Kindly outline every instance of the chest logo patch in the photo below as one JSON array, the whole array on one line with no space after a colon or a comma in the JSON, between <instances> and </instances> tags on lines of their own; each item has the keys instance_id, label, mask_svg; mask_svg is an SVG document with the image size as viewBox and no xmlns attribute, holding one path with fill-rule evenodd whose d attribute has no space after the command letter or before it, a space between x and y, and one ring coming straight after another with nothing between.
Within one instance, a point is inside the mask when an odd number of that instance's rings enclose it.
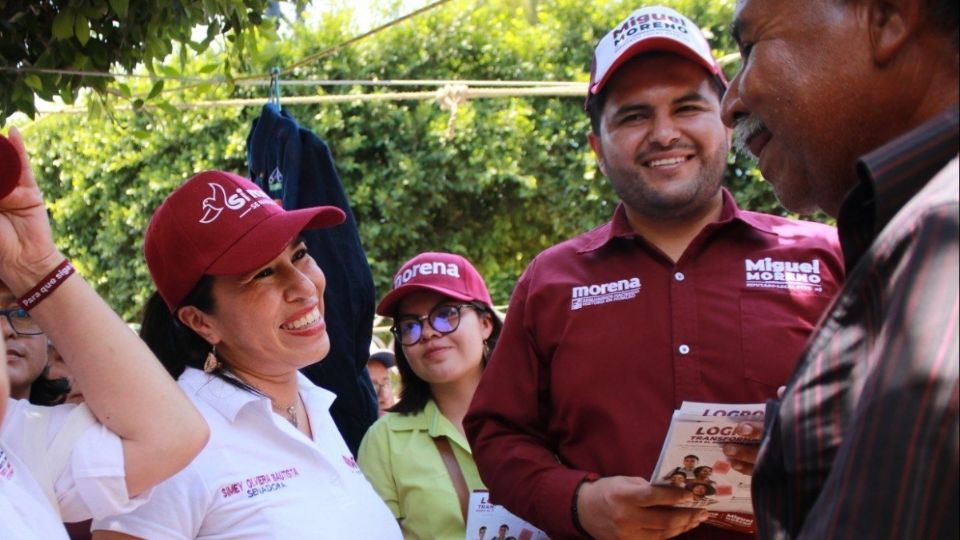
<instances>
[{"instance_id":1,"label":"chest logo patch","mask_svg":"<svg viewBox=\"0 0 960 540\"><path fill-rule=\"evenodd\" d=\"M342 456L344 462L348 467L353 472L357 474L363 474L356 461L353 456L347 455Z\"/></svg>"},{"instance_id":2,"label":"chest logo patch","mask_svg":"<svg viewBox=\"0 0 960 540\"><path fill-rule=\"evenodd\" d=\"M639 277L631 277L611 282L571 287L571 310L578 310L584 307L634 299L641 289L641 283Z\"/></svg>"},{"instance_id":3,"label":"chest logo patch","mask_svg":"<svg viewBox=\"0 0 960 540\"><path fill-rule=\"evenodd\" d=\"M820 259L814 259L799 262L775 260L769 257L755 260L745 259L745 287L752 288L785 289L798 291L815 292L822 292L822 280Z\"/></svg>"},{"instance_id":4,"label":"chest logo patch","mask_svg":"<svg viewBox=\"0 0 960 540\"><path fill-rule=\"evenodd\" d=\"M247 498L255 497L267 493L284 489L288 486L286 482L301 475L295 467L277 471L272 473L255 475L247 478L241 481L230 483L223 486L219 489L220 496L225 499L236 495L245 494Z\"/></svg>"}]
</instances>

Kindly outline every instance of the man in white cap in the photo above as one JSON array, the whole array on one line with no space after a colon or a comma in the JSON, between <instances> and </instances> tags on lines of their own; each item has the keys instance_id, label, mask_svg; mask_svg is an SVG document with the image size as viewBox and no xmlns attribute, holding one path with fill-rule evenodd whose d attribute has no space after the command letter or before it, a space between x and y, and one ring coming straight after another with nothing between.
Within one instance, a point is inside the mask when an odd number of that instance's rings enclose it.
<instances>
[{"instance_id":1,"label":"man in white cap","mask_svg":"<svg viewBox=\"0 0 960 540\"><path fill-rule=\"evenodd\" d=\"M843 273L835 230L823 225L740 210L722 183L731 139L720 118L720 103L727 81L697 26L679 13L659 6L636 10L605 36L596 48L587 105L593 129L588 138L602 172L607 175L621 200L610 222L540 253L530 264L514 290L505 327L464 423L482 477L493 500L544 530L552 538L663 538L687 532L688 538L745 538L744 534L715 527L696 527L707 518L707 511L669 507L690 494L649 484L673 412L683 401L747 403L771 399L792 371L810 331L838 288Z\"/></svg>"}]
</instances>

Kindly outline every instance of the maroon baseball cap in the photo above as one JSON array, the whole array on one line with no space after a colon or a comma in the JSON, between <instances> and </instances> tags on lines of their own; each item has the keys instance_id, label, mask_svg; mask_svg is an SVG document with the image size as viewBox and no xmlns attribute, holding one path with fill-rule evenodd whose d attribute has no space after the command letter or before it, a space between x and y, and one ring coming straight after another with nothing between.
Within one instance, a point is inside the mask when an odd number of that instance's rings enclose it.
<instances>
[{"instance_id":1,"label":"maroon baseball cap","mask_svg":"<svg viewBox=\"0 0 960 540\"><path fill-rule=\"evenodd\" d=\"M11 141L4 136L0 134L0 199L2 199L12 192L17 185L21 176L22 168L19 154Z\"/></svg>"},{"instance_id":2,"label":"maroon baseball cap","mask_svg":"<svg viewBox=\"0 0 960 540\"><path fill-rule=\"evenodd\" d=\"M460 301L478 301L492 308L492 301L483 278L466 258L455 254L434 252L425 252L416 256L402 265L393 280L393 288L380 302L376 310L378 315L392 317L398 304L407 294L418 291L433 291Z\"/></svg>"},{"instance_id":3,"label":"maroon baseball cap","mask_svg":"<svg viewBox=\"0 0 960 540\"><path fill-rule=\"evenodd\" d=\"M263 266L280 254L301 231L328 227L342 223L346 215L338 207L324 206L287 211L252 182L235 174L221 171L206 171L193 176L169 195L153 215L145 235L144 250L148 268L161 297L173 312L204 275L228 275L245 273Z\"/></svg>"}]
</instances>

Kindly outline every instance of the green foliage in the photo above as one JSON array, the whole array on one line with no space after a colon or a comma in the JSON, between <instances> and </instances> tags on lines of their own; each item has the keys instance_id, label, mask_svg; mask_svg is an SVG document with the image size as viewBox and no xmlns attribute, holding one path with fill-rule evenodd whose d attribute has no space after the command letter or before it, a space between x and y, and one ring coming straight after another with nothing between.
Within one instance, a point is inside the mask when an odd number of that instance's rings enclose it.
<instances>
[{"instance_id":1,"label":"green foliage","mask_svg":"<svg viewBox=\"0 0 960 540\"><path fill-rule=\"evenodd\" d=\"M379 291L386 291L393 273L402 262L423 250L449 250L467 255L486 278L496 304L505 304L519 274L534 255L546 247L607 221L618 199L597 169L585 136L590 127L579 97L515 97L473 100L461 105L454 117L433 101L389 101L285 106L301 123L329 142L355 211ZM127 320L133 320L152 288L141 256L143 231L154 208L180 181L199 170L214 168L245 172L245 137L258 108L227 108L183 111L148 106L107 119L52 115L25 128L36 170L52 206L53 225L65 251ZM592 48L602 35L637 5L623 1L540 0L533 18L526 2L459 0L298 69L295 77L333 79L587 80ZM272 65L287 66L354 36L348 11L325 17L316 28L297 26L285 40L261 39L251 60L254 72L267 72ZM783 213L753 165L731 156L727 184L746 208ZM679 0L665 3L691 15L712 34L719 54L734 50L726 31L734 0ZM177 94L185 102L216 97L261 97L266 101L266 88L222 85ZM179 72L197 76L230 59L210 52L190 57ZM296 92L355 94L372 90L355 87L297 88ZM151 91L146 84L120 92L141 95Z\"/></svg>"},{"instance_id":2,"label":"green foliage","mask_svg":"<svg viewBox=\"0 0 960 540\"><path fill-rule=\"evenodd\" d=\"M79 72L107 72L116 66L129 73L141 64L151 73L155 73L155 64L162 63L180 45L180 51L204 52L218 35L225 37L229 55L243 63L249 42L245 37L262 24L262 15L269 0L201 0L171 2L166 0L138 0L132 7L129 0L48 0L41 2L0 2L0 66L11 68L33 68ZM34 117L34 95L50 102L56 96L72 104L82 88L90 88L101 94L111 93L132 97L112 79L79 74L73 75L25 71L1 70L0 76L0 120L18 111ZM201 40L195 40L191 34L197 25L206 26L207 32ZM223 63L218 70L219 74L230 77L231 63ZM179 73L173 65L166 65L163 73L169 75ZM158 90L149 97L156 97Z\"/></svg>"}]
</instances>

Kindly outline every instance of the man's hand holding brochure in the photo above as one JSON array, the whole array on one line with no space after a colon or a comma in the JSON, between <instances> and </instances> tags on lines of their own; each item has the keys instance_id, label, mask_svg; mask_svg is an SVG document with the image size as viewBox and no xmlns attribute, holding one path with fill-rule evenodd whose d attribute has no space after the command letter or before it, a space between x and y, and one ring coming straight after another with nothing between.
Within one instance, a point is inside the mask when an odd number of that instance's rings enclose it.
<instances>
[{"instance_id":1,"label":"man's hand holding brochure","mask_svg":"<svg viewBox=\"0 0 960 540\"><path fill-rule=\"evenodd\" d=\"M721 404L684 402L679 410L675 411L660 457L650 480L651 484L673 486L693 493L693 499L674 505L681 507L704 508L710 512L708 524L752 533L755 526L750 492L752 467L763 430L765 404Z\"/></svg>"}]
</instances>

